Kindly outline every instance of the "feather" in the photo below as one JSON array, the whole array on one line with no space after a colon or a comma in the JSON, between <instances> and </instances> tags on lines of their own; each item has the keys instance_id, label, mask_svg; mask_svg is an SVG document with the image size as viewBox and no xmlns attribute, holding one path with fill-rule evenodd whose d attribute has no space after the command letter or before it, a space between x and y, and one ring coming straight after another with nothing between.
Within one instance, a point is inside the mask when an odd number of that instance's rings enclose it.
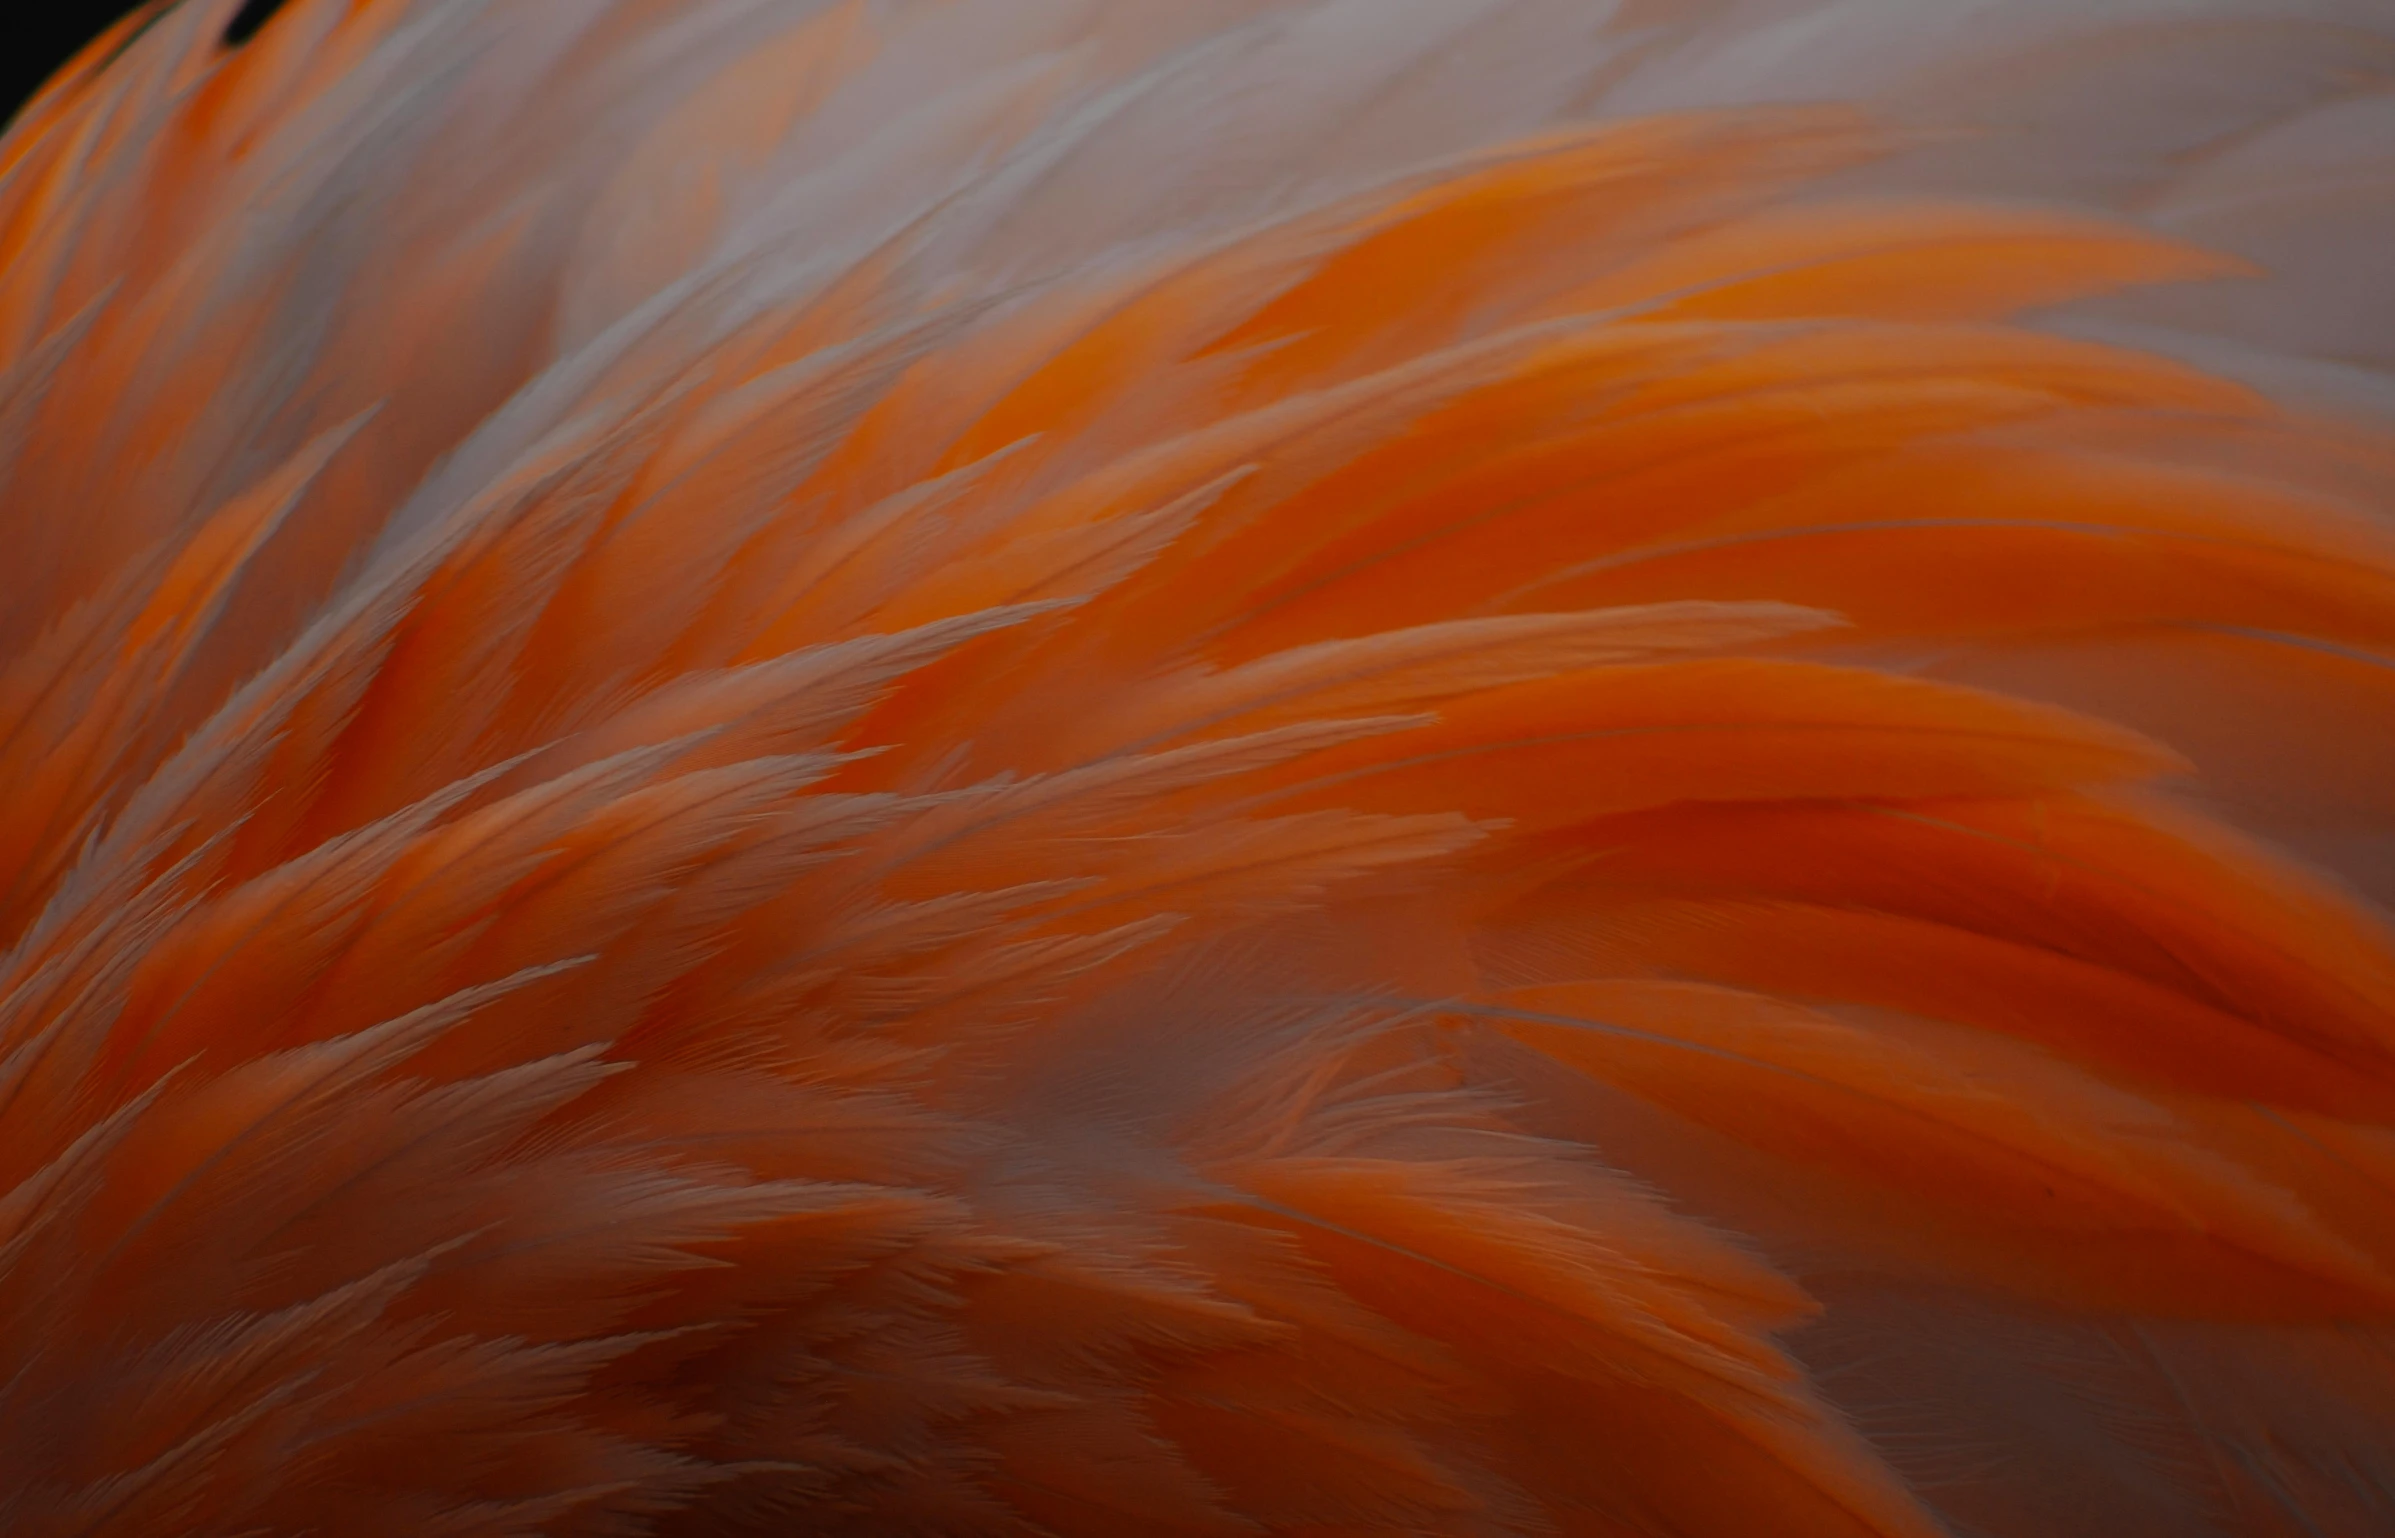
<instances>
[{"instance_id":1,"label":"feather","mask_svg":"<svg viewBox=\"0 0 2395 1538\"><path fill-rule=\"evenodd\" d=\"M795 1530L841 1538L1658 1538L2233 1538L2384 1530L2395 1365L2395 868L2388 329L2375 308L2395 30L2374 0L1618 0L187 0L149 5L94 44L0 136L0 1520L39 1538L714 1538Z\"/></svg>"},{"instance_id":2,"label":"feather","mask_svg":"<svg viewBox=\"0 0 2395 1538\"><path fill-rule=\"evenodd\" d=\"M2191 1305L2170 1296L2181 1274L2221 1288L2191 1306L2208 1311L2234 1308L2237 1295L2275 1295L2300 1308L2301 1284L2264 1287L2242 1280L2242 1267L2256 1262L2324 1284L2319 1305L2336 1317L2377 1306L2365 1300L2395 1283L2303 1213L2295 1201L2248 1176L2161 1115L2083 1079L2073 1082L2025 1052L1963 1037L1917 1039L1853 1027L1772 999L1693 983L1567 983L1512 994L1485 1008L1507 1033L1626 1090L1772 1155L1795 1185L1809 1177L1895 1188L1970 1211L1973 1227L2019 1245L2007 1262L1974 1255L1974 1278L1991 1282L2011 1266L2083 1268L2087 1292L2121 1288L2122 1309L2172 1314ZM2243 1251L2187 1266L2174 1246L2188 1242ZM1924 1224L1913 1241L1934 1249L1937 1230ZM2031 1237L2042 1228L2070 1236L2062 1242ZM2159 1245L2151 1260L2135 1254L2141 1241Z\"/></svg>"}]
</instances>

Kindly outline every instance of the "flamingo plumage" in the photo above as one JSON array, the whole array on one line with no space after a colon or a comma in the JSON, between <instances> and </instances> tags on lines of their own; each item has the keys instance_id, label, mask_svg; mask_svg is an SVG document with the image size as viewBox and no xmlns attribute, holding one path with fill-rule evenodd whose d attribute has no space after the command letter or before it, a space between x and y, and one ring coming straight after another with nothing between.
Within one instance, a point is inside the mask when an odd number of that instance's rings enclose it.
<instances>
[{"instance_id":1,"label":"flamingo plumage","mask_svg":"<svg viewBox=\"0 0 2395 1538\"><path fill-rule=\"evenodd\" d=\"M734 1534L1231 1538L2161 1538L2395 1533L2395 545L2384 242L2395 233L2395 17L2368 0L1956 0L290 0L156 0L83 52L0 141L0 1526L16 1538Z\"/></svg>"}]
</instances>

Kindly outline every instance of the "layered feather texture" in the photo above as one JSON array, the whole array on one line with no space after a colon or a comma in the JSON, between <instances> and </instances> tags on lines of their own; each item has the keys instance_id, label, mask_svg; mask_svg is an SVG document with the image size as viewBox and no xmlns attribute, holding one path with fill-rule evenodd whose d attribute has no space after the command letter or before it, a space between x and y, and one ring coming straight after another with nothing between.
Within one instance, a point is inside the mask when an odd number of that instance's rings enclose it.
<instances>
[{"instance_id":1,"label":"layered feather texture","mask_svg":"<svg viewBox=\"0 0 2395 1538\"><path fill-rule=\"evenodd\" d=\"M2395 311L2356 298L2389 229L2395 28L2375 5L1784 0L700 0L295 0L237 48L225 0L142 10L51 86L0 147L0 1525L17 1537L725 1534L1940 1538L2384 1533L2395 1526L2395 748L2395 455L2381 424Z\"/></svg>"}]
</instances>

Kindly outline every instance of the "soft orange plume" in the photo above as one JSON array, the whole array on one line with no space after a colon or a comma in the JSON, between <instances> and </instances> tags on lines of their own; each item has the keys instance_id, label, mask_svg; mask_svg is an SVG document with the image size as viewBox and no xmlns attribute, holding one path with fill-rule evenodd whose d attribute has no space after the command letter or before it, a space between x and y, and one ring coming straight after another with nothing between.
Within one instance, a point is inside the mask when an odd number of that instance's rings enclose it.
<instances>
[{"instance_id":1,"label":"soft orange plume","mask_svg":"<svg viewBox=\"0 0 2395 1538\"><path fill-rule=\"evenodd\" d=\"M1621 0L296 0L232 43L233 0L155 0L54 81L0 144L0 1519L10 1538L810 1534L931 1538L2363 1538L2395 1532L2395 1141L2395 389L2395 24L2375 0Z\"/></svg>"}]
</instances>

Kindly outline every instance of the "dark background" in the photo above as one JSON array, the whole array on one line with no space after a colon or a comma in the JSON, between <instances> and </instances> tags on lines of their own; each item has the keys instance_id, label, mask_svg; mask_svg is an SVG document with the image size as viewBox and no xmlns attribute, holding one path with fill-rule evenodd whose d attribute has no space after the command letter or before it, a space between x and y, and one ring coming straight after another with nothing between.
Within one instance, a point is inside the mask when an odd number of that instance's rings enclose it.
<instances>
[{"instance_id":1,"label":"dark background","mask_svg":"<svg viewBox=\"0 0 2395 1538\"><path fill-rule=\"evenodd\" d=\"M120 0L0 0L0 116L13 116L23 101L85 42L136 5Z\"/></svg>"},{"instance_id":2,"label":"dark background","mask_svg":"<svg viewBox=\"0 0 2395 1538\"><path fill-rule=\"evenodd\" d=\"M0 22L0 118L9 118L38 87L88 41L117 18L140 7L138 0L0 0L8 12ZM222 15L227 45L239 45L269 20L284 0L178 0L184 4L202 5Z\"/></svg>"}]
</instances>

